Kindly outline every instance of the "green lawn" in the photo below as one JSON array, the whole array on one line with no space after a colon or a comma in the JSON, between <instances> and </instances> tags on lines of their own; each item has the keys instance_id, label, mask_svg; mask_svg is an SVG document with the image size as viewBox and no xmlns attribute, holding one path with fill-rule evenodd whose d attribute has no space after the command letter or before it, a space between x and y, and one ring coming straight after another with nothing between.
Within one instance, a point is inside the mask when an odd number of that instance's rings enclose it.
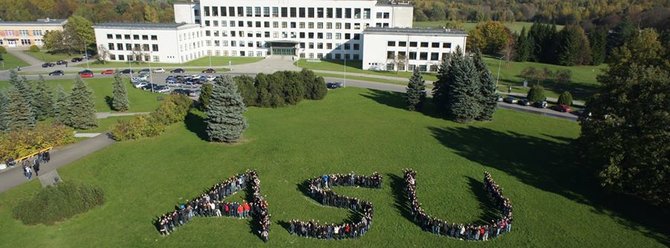
<instances>
[{"instance_id":1,"label":"green lawn","mask_svg":"<svg viewBox=\"0 0 670 248\"><path fill-rule=\"evenodd\" d=\"M376 82L393 84L406 85L407 85L408 81L403 79L395 80L382 79L378 78L367 77L355 76L347 75L345 79L358 80ZM341 78L343 83L344 79L343 74L329 73L314 73L317 75L325 77ZM432 87L432 85L428 85L427 87Z\"/></svg>"},{"instance_id":2,"label":"green lawn","mask_svg":"<svg viewBox=\"0 0 670 248\"><path fill-rule=\"evenodd\" d=\"M161 67L172 68L188 66L200 67L205 68L209 67L210 63L210 57L204 57L185 63L181 64L167 63L133 63L132 66L134 68L148 68L150 64L153 67ZM224 66L228 66L230 61L232 65L236 65L256 62L262 60L264 57L234 57L212 56L211 59L211 65L214 67ZM127 62L108 62L104 64L90 63L90 68L128 68L129 66Z\"/></svg>"},{"instance_id":3,"label":"green lawn","mask_svg":"<svg viewBox=\"0 0 670 248\"><path fill-rule=\"evenodd\" d=\"M53 53L46 51L40 50L42 51L36 52L25 51L23 52L33 57L45 62L55 62L59 60L64 60L69 62L73 57L81 57L81 54L75 53L69 55L65 53Z\"/></svg>"},{"instance_id":4,"label":"green lawn","mask_svg":"<svg viewBox=\"0 0 670 248\"><path fill-rule=\"evenodd\" d=\"M343 61L329 60L315 60L317 61L312 60L300 59L294 64L297 66L313 70L324 70L336 72L340 74L344 72L344 65ZM362 70L362 61L347 61L346 68L346 73L361 73L373 75L393 77L403 78L398 80L408 80L412 73L400 71L401 72L378 71ZM432 81L436 80L435 74L428 73L423 75L424 79Z\"/></svg>"},{"instance_id":5,"label":"green lawn","mask_svg":"<svg viewBox=\"0 0 670 248\"><path fill-rule=\"evenodd\" d=\"M78 130L78 132L87 133L101 133L105 132L110 131L115 124L122 120L128 120L134 118L134 116L123 116L119 117L111 117L100 119L98 119L98 127L92 129L82 130Z\"/></svg>"},{"instance_id":6,"label":"green lawn","mask_svg":"<svg viewBox=\"0 0 670 248\"><path fill-rule=\"evenodd\" d=\"M15 69L18 67L29 66L29 64L22 60L16 57L9 53L4 53L3 52L2 57L4 59L0 64L0 70L4 70Z\"/></svg>"},{"instance_id":7,"label":"green lawn","mask_svg":"<svg viewBox=\"0 0 670 248\"><path fill-rule=\"evenodd\" d=\"M503 22L503 24L513 32L520 33L523 27L526 27L527 32L533 24L532 22ZM414 22L412 27L427 28L440 28L445 26L446 21L423 21L421 22ZM474 29L479 24L472 22L466 22L462 24L462 28L467 32ZM564 27L561 25L557 25L558 31Z\"/></svg>"},{"instance_id":8,"label":"green lawn","mask_svg":"<svg viewBox=\"0 0 670 248\"><path fill-rule=\"evenodd\" d=\"M133 88L129 82L127 86L130 108L129 112L149 112L154 110L159 104L159 99L164 95L156 93L153 93ZM109 112L112 110L107 103L105 97L112 97L112 86L113 78L93 78L91 79L83 79L94 92L94 99L97 111L102 112ZM58 80L48 80L46 83L54 89L60 84L68 94L70 92L74 81L73 79L62 79ZM0 81L0 89L10 86L7 81ZM125 80L129 80L126 77Z\"/></svg>"},{"instance_id":9,"label":"green lawn","mask_svg":"<svg viewBox=\"0 0 670 248\"><path fill-rule=\"evenodd\" d=\"M575 122L498 109L494 121L464 125L401 109L404 104L399 94L351 88L332 90L323 101L303 101L297 106L274 109L250 108L246 114L249 124L244 143L236 145L211 144L201 139L203 128L199 115L191 115L185 123L175 124L159 137L115 144L58 170L63 180L88 182L103 187L107 202L102 206L53 226L26 226L11 217L11 211L19 199L28 197L41 187L36 180L0 194L0 237L4 247L257 247L263 246L284 247L447 247L484 245L495 247L664 247L668 240L667 217L658 212L602 193L593 179L576 164L568 143L578 135L579 127ZM155 217L173 209L175 204L194 197L220 180L250 168L259 171L263 194L267 195L272 223L269 243L265 244L250 231L248 221L225 218L198 218L167 237L161 237L151 223ZM352 172L368 174L378 170L384 177L383 189L337 188L338 193L371 201L375 207L374 223L370 231L360 239L344 241L324 241L291 236L278 222L294 219L317 219L323 222L341 222L350 216L345 210L321 206L302 193L297 186L306 180L326 173L347 173ZM489 171L513 203L515 221L512 233L486 243L473 243L437 236L421 230L403 215L403 211L396 206L402 169L410 166L418 172L418 195L429 214L455 222L478 222L487 211L481 183L484 171ZM240 194L230 198L240 201Z\"/></svg>"}]
</instances>

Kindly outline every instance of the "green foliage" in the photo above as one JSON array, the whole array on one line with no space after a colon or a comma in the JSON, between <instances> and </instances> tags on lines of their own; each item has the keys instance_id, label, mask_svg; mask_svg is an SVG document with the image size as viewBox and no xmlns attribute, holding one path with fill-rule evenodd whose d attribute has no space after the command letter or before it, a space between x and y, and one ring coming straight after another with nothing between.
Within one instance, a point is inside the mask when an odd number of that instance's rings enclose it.
<instances>
[{"instance_id":1,"label":"green foliage","mask_svg":"<svg viewBox=\"0 0 670 248\"><path fill-rule=\"evenodd\" d=\"M124 84L119 72L117 71L114 76L113 91L112 108L113 110L123 112L128 111L129 107L129 103L128 96L125 84Z\"/></svg>"},{"instance_id":2,"label":"green foliage","mask_svg":"<svg viewBox=\"0 0 670 248\"><path fill-rule=\"evenodd\" d=\"M452 60L451 71L449 81L449 93L448 97L449 105L448 113L456 122L468 122L474 120L479 117L482 111L482 107L480 104L481 94L479 84L480 86L480 75L471 58L462 56L457 53Z\"/></svg>"},{"instance_id":3,"label":"green foliage","mask_svg":"<svg viewBox=\"0 0 670 248\"><path fill-rule=\"evenodd\" d=\"M481 112L476 119L479 120L492 120L494 114L497 107L497 103L496 84L491 73L488 69L482 58L482 54L477 51L474 55L472 59L475 66L479 74L479 85L478 83L479 91L479 104L481 108Z\"/></svg>"},{"instance_id":4,"label":"green foliage","mask_svg":"<svg viewBox=\"0 0 670 248\"><path fill-rule=\"evenodd\" d=\"M561 30L558 34L559 42L557 54L558 56L558 64L567 66L591 64L592 60L591 47L588 39L582 28L576 25L568 25Z\"/></svg>"},{"instance_id":5,"label":"green foliage","mask_svg":"<svg viewBox=\"0 0 670 248\"><path fill-rule=\"evenodd\" d=\"M35 126L36 122L35 115L33 108L30 103L22 93L16 88L12 88L7 91L8 104L4 111L4 122L6 126L6 130L19 130Z\"/></svg>"},{"instance_id":6,"label":"green foliage","mask_svg":"<svg viewBox=\"0 0 670 248\"><path fill-rule=\"evenodd\" d=\"M97 127L96 111L93 99L93 92L83 80L79 77L77 77L67 101L67 106L64 119L65 124L76 129L88 129Z\"/></svg>"},{"instance_id":7,"label":"green foliage","mask_svg":"<svg viewBox=\"0 0 670 248\"><path fill-rule=\"evenodd\" d=\"M230 76L224 76L214 83L209 105L207 106L206 113L207 117L205 121L206 125L206 130L209 141L216 142L221 142L232 143L237 142L248 125L243 114L246 110L246 108L234 82Z\"/></svg>"},{"instance_id":8,"label":"green foliage","mask_svg":"<svg viewBox=\"0 0 670 248\"><path fill-rule=\"evenodd\" d=\"M448 103L447 99L448 93L449 79L451 71L451 53L447 53L447 56L442 60L437 73L437 80L433 82L433 87L432 91L433 97L433 101L440 111L447 109ZM460 50L458 48L457 52Z\"/></svg>"},{"instance_id":9,"label":"green foliage","mask_svg":"<svg viewBox=\"0 0 670 248\"><path fill-rule=\"evenodd\" d=\"M69 117L67 113L68 103L68 95L65 91L61 85L58 85L54 96L54 123L65 124L70 122Z\"/></svg>"},{"instance_id":10,"label":"green foliage","mask_svg":"<svg viewBox=\"0 0 670 248\"><path fill-rule=\"evenodd\" d=\"M52 96L52 93L47 85L45 80L41 74L39 78L34 86L33 93L33 97L34 101L33 106L35 113L37 119L41 121L49 117L54 117L54 104Z\"/></svg>"},{"instance_id":11,"label":"green foliage","mask_svg":"<svg viewBox=\"0 0 670 248\"><path fill-rule=\"evenodd\" d=\"M529 90L527 94L527 99L532 102L538 102L543 101L547 98L546 97L544 93L544 89L541 85L537 84L534 84Z\"/></svg>"},{"instance_id":12,"label":"green foliage","mask_svg":"<svg viewBox=\"0 0 670 248\"><path fill-rule=\"evenodd\" d=\"M9 103L9 99L4 91L0 91L0 132L3 132L8 129L7 124L7 119L5 119L6 112L5 112L7 107Z\"/></svg>"},{"instance_id":13,"label":"green foliage","mask_svg":"<svg viewBox=\"0 0 670 248\"><path fill-rule=\"evenodd\" d=\"M319 100L324 98L327 93L327 89L323 78L315 75L311 70L304 69L300 72L286 71L279 71L272 74L266 74L260 73L256 75L253 89L249 83L249 79L240 79L245 83L244 87L241 91L242 96L245 97L245 104L252 101L246 98L256 97L251 106L270 107L281 107L287 105L295 105L303 99ZM250 91L255 88L255 92Z\"/></svg>"},{"instance_id":14,"label":"green foliage","mask_svg":"<svg viewBox=\"0 0 670 248\"><path fill-rule=\"evenodd\" d=\"M609 59L613 51L617 48L623 46L625 42L630 40L636 35L637 29L634 24L627 16L622 21L613 28L612 28L611 32L608 32L607 38L607 46L606 44L608 54L607 55ZM615 59L611 59L612 61L616 61Z\"/></svg>"},{"instance_id":15,"label":"green foliage","mask_svg":"<svg viewBox=\"0 0 670 248\"><path fill-rule=\"evenodd\" d=\"M599 27L592 31L588 34L589 42L591 46L592 60L592 65L599 65L605 62L606 57L607 53L607 28Z\"/></svg>"},{"instance_id":16,"label":"green foliage","mask_svg":"<svg viewBox=\"0 0 670 248\"><path fill-rule=\"evenodd\" d=\"M558 101L557 103L560 104L570 106L573 104L573 98L570 92L566 91L559 96Z\"/></svg>"},{"instance_id":17,"label":"green foliage","mask_svg":"<svg viewBox=\"0 0 670 248\"><path fill-rule=\"evenodd\" d=\"M5 47L4 46L0 46L0 55L7 53L7 51Z\"/></svg>"},{"instance_id":18,"label":"green foliage","mask_svg":"<svg viewBox=\"0 0 670 248\"><path fill-rule=\"evenodd\" d=\"M4 133L0 133L0 161L5 161L11 158L17 158L28 155L48 147L56 147L75 142L74 133L74 129L62 125L45 123L41 122L36 125L35 128L26 128L14 130Z\"/></svg>"},{"instance_id":19,"label":"green foliage","mask_svg":"<svg viewBox=\"0 0 670 248\"><path fill-rule=\"evenodd\" d=\"M198 109L202 110L204 111L209 104L209 101L211 96L213 85L208 83L209 84L203 84L201 88L201 90L198 101Z\"/></svg>"},{"instance_id":20,"label":"green foliage","mask_svg":"<svg viewBox=\"0 0 670 248\"><path fill-rule=\"evenodd\" d=\"M311 70L304 69L300 72L305 88L305 93L304 98L314 100L321 100L326 96L328 91L326 87L326 84L323 77L315 75Z\"/></svg>"},{"instance_id":21,"label":"green foliage","mask_svg":"<svg viewBox=\"0 0 670 248\"><path fill-rule=\"evenodd\" d=\"M159 135L164 131L167 126L184 120L194 102L191 99L183 95L172 94L165 97L161 102L158 108L147 116L143 115L139 115L132 118L133 119L119 121L111 130L111 136L116 140L120 141L137 139L145 137L154 137Z\"/></svg>"},{"instance_id":22,"label":"green foliage","mask_svg":"<svg viewBox=\"0 0 670 248\"><path fill-rule=\"evenodd\" d=\"M45 33L43 37L44 43L44 48L51 51L60 51L67 50L66 44L65 43L65 39L64 32L60 30L52 30L54 31L49 31Z\"/></svg>"},{"instance_id":23,"label":"green foliage","mask_svg":"<svg viewBox=\"0 0 670 248\"><path fill-rule=\"evenodd\" d=\"M77 15L73 15L68 18L68 22L64 26L63 35L65 44L68 50L73 51L77 51L84 52L91 44L95 44L95 36L93 28L93 23L85 18Z\"/></svg>"},{"instance_id":24,"label":"green foliage","mask_svg":"<svg viewBox=\"0 0 670 248\"><path fill-rule=\"evenodd\" d=\"M527 32L525 27L523 27L515 43L515 49L516 53L513 60L522 62L524 61L528 61L532 53L532 45L533 47L532 41L530 41L527 35Z\"/></svg>"},{"instance_id":25,"label":"green foliage","mask_svg":"<svg viewBox=\"0 0 670 248\"><path fill-rule=\"evenodd\" d=\"M245 106L257 106L257 90L255 86L254 78L247 75L242 75L233 78L239 90L244 102ZM211 84L208 90L211 96Z\"/></svg>"},{"instance_id":26,"label":"green foliage","mask_svg":"<svg viewBox=\"0 0 670 248\"><path fill-rule=\"evenodd\" d=\"M591 115L581 117L580 122L582 132L578 142L583 156L593 167L600 177L602 185L614 191L633 195L659 205L670 206L670 166L670 134L667 130L670 125L670 115L668 107L670 103L670 55L668 49L662 46L655 31L651 30L643 30L612 53L612 61L605 74L599 76L598 80L603 85L599 90L587 103L585 111Z\"/></svg>"},{"instance_id":27,"label":"green foliage","mask_svg":"<svg viewBox=\"0 0 670 248\"><path fill-rule=\"evenodd\" d=\"M556 29L555 25L544 24L538 23L534 23L531 27L528 36L528 40L531 44L533 53L530 57L531 61L546 63L556 63L557 57L557 50L559 43L558 35Z\"/></svg>"},{"instance_id":28,"label":"green foliage","mask_svg":"<svg viewBox=\"0 0 670 248\"><path fill-rule=\"evenodd\" d=\"M499 22L489 21L477 25L477 27L468 34L468 48L474 50L475 48L480 50L486 54L497 55L512 42L512 33L506 26Z\"/></svg>"},{"instance_id":29,"label":"green foliage","mask_svg":"<svg viewBox=\"0 0 670 248\"><path fill-rule=\"evenodd\" d=\"M39 52L40 50L40 48L36 45L32 45L29 47L29 51L32 52Z\"/></svg>"},{"instance_id":30,"label":"green foliage","mask_svg":"<svg viewBox=\"0 0 670 248\"><path fill-rule=\"evenodd\" d=\"M57 222L65 220L79 214L83 213L105 202L105 198L102 189L96 186L81 183L67 182L61 182L53 186L49 186L40 190L37 194L20 202L13 210L13 217L28 225L42 224L51 225Z\"/></svg>"},{"instance_id":31,"label":"green foliage","mask_svg":"<svg viewBox=\"0 0 670 248\"><path fill-rule=\"evenodd\" d=\"M409 111L421 110L425 101L426 96L425 87L425 81L422 77L417 67L413 70L413 74L408 83L406 90L406 95L407 107Z\"/></svg>"},{"instance_id":32,"label":"green foliage","mask_svg":"<svg viewBox=\"0 0 670 248\"><path fill-rule=\"evenodd\" d=\"M572 79L572 71L567 69L559 69L554 73L555 79L556 82L562 84L566 85L570 83Z\"/></svg>"}]
</instances>

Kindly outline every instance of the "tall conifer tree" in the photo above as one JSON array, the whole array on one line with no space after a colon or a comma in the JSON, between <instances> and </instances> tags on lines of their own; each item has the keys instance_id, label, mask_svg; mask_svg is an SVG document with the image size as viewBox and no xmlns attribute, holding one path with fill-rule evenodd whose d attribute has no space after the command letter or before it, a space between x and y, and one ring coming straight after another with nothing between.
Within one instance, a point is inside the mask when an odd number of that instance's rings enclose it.
<instances>
[{"instance_id":1,"label":"tall conifer tree","mask_svg":"<svg viewBox=\"0 0 670 248\"><path fill-rule=\"evenodd\" d=\"M48 87L47 88L46 82L42 75L39 75L39 79L37 81L34 86L33 96L34 102L34 109L36 116L37 120L44 120L49 117L53 116L54 103L53 102L52 93Z\"/></svg>"},{"instance_id":2,"label":"tall conifer tree","mask_svg":"<svg viewBox=\"0 0 670 248\"><path fill-rule=\"evenodd\" d=\"M129 110L129 102L126 88L123 82L119 72L117 71L114 76L113 91L112 108L116 111L124 112Z\"/></svg>"},{"instance_id":3,"label":"tall conifer tree","mask_svg":"<svg viewBox=\"0 0 670 248\"><path fill-rule=\"evenodd\" d=\"M5 110L4 118L4 122L7 127L7 130L18 130L29 127L34 127L36 123L35 116L32 107L29 103L25 97L19 90L15 88L11 88L7 93L8 103Z\"/></svg>"},{"instance_id":4,"label":"tall conifer tree","mask_svg":"<svg viewBox=\"0 0 670 248\"><path fill-rule=\"evenodd\" d=\"M206 123L206 130L209 140L215 142L221 142L232 143L237 142L248 125L243 114L246 110L246 107L234 81L229 75L222 78L214 82L210 101L205 112L207 114Z\"/></svg>"},{"instance_id":5,"label":"tall conifer tree","mask_svg":"<svg viewBox=\"0 0 670 248\"><path fill-rule=\"evenodd\" d=\"M88 129L97 127L97 123L95 107L93 99L93 91L85 84L81 78L77 77L73 86L71 94L68 98L66 123L67 125L77 129Z\"/></svg>"},{"instance_id":6,"label":"tall conifer tree","mask_svg":"<svg viewBox=\"0 0 670 248\"><path fill-rule=\"evenodd\" d=\"M68 117L67 112L68 100L68 96L61 85L58 85L56 91L55 90L54 103L54 118L56 123L63 124L69 123L67 119Z\"/></svg>"},{"instance_id":7,"label":"tall conifer tree","mask_svg":"<svg viewBox=\"0 0 670 248\"><path fill-rule=\"evenodd\" d=\"M473 58L473 62L477 70L479 77L479 102L481 109L479 116L475 119L480 120L492 120L495 111L497 106L496 91L496 84L492 75L488 68L481 57L481 53L477 50Z\"/></svg>"},{"instance_id":8,"label":"tall conifer tree","mask_svg":"<svg viewBox=\"0 0 670 248\"><path fill-rule=\"evenodd\" d=\"M425 82L420 73L418 69L419 68L415 68L406 88L406 94L407 106L410 111L421 110L425 101L426 96L425 87Z\"/></svg>"}]
</instances>

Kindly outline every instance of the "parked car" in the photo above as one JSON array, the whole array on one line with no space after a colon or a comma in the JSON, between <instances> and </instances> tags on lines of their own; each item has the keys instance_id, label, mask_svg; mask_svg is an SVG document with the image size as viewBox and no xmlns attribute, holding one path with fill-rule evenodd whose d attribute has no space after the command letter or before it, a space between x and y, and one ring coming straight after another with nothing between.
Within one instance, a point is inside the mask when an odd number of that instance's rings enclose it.
<instances>
[{"instance_id":1,"label":"parked car","mask_svg":"<svg viewBox=\"0 0 670 248\"><path fill-rule=\"evenodd\" d=\"M42 66L43 68L52 67L53 67L57 64L50 62L45 62L47 63L43 63Z\"/></svg>"},{"instance_id":2,"label":"parked car","mask_svg":"<svg viewBox=\"0 0 670 248\"><path fill-rule=\"evenodd\" d=\"M63 76L64 74L65 73L61 70L56 70L48 74L50 76Z\"/></svg>"},{"instance_id":3,"label":"parked car","mask_svg":"<svg viewBox=\"0 0 670 248\"><path fill-rule=\"evenodd\" d=\"M529 106L530 105L530 101L529 101L526 99L520 99L520 101L519 99L517 103L520 105L527 106Z\"/></svg>"},{"instance_id":4,"label":"parked car","mask_svg":"<svg viewBox=\"0 0 670 248\"><path fill-rule=\"evenodd\" d=\"M216 72L213 68L210 68L203 70L202 73L216 73Z\"/></svg>"},{"instance_id":5,"label":"parked car","mask_svg":"<svg viewBox=\"0 0 670 248\"><path fill-rule=\"evenodd\" d=\"M185 81L187 82L182 83L182 87L187 88L193 88L198 87L197 84L194 83L190 81Z\"/></svg>"},{"instance_id":6,"label":"parked car","mask_svg":"<svg viewBox=\"0 0 670 248\"><path fill-rule=\"evenodd\" d=\"M148 82L144 81L138 81L140 82L134 82L133 85L135 88L142 88L148 84Z\"/></svg>"},{"instance_id":7,"label":"parked car","mask_svg":"<svg viewBox=\"0 0 670 248\"><path fill-rule=\"evenodd\" d=\"M92 71L88 70L82 70L84 71L80 71L79 74L81 78L90 78L94 77L94 73Z\"/></svg>"},{"instance_id":8,"label":"parked car","mask_svg":"<svg viewBox=\"0 0 670 248\"><path fill-rule=\"evenodd\" d=\"M55 63L58 65L63 65L67 64L67 61L61 60L59 60Z\"/></svg>"},{"instance_id":9,"label":"parked car","mask_svg":"<svg viewBox=\"0 0 670 248\"><path fill-rule=\"evenodd\" d=\"M192 97L197 96L198 92L197 90L189 89L176 89L171 92L174 94L179 94L187 96L191 96Z\"/></svg>"},{"instance_id":10,"label":"parked car","mask_svg":"<svg viewBox=\"0 0 670 248\"><path fill-rule=\"evenodd\" d=\"M165 73L165 69L161 68L157 68L152 71L155 73Z\"/></svg>"},{"instance_id":11,"label":"parked car","mask_svg":"<svg viewBox=\"0 0 670 248\"><path fill-rule=\"evenodd\" d=\"M146 68L140 70L137 72L142 73L149 73L152 71L150 69Z\"/></svg>"},{"instance_id":12,"label":"parked car","mask_svg":"<svg viewBox=\"0 0 670 248\"><path fill-rule=\"evenodd\" d=\"M344 84L341 82L328 82L327 84L326 82L326 87L330 89L335 89L339 88L344 87Z\"/></svg>"},{"instance_id":13,"label":"parked car","mask_svg":"<svg viewBox=\"0 0 670 248\"><path fill-rule=\"evenodd\" d=\"M108 70L103 70L101 73L101 74L106 75L114 74L115 72L115 71L111 69L106 69Z\"/></svg>"},{"instance_id":14,"label":"parked car","mask_svg":"<svg viewBox=\"0 0 670 248\"><path fill-rule=\"evenodd\" d=\"M185 73L185 70L181 68L178 68L171 70L170 73Z\"/></svg>"},{"instance_id":15,"label":"parked car","mask_svg":"<svg viewBox=\"0 0 670 248\"><path fill-rule=\"evenodd\" d=\"M165 85L158 85L154 87L154 92L162 93L166 93L170 91L170 90L169 86Z\"/></svg>"},{"instance_id":16,"label":"parked car","mask_svg":"<svg viewBox=\"0 0 670 248\"><path fill-rule=\"evenodd\" d=\"M150 90L148 91L154 90L157 86L158 88L158 85L153 83L147 83L146 85L141 88L144 90Z\"/></svg>"},{"instance_id":17,"label":"parked car","mask_svg":"<svg viewBox=\"0 0 670 248\"><path fill-rule=\"evenodd\" d=\"M121 70L120 73L123 74L132 74L133 72L133 70L131 69L123 69L125 70Z\"/></svg>"},{"instance_id":18,"label":"parked car","mask_svg":"<svg viewBox=\"0 0 670 248\"><path fill-rule=\"evenodd\" d=\"M496 101L498 102L502 102L503 101L503 97L502 96L497 94L496 97Z\"/></svg>"},{"instance_id":19,"label":"parked car","mask_svg":"<svg viewBox=\"0 0 670 248\"><path fill-rule=\"evenodd\" d=\"M533 105L534 107L541 108L546 108L547 106L547 102L545 101L536 101L538 102L534 102Z\"/></svg>"},{"instance_id":20,"label":"parked car","mask_svg":"<svg viewBox=\"0 0 670 248\"><path fill-rule=\"evenodd\" d=\"M71 61L72 62L79 62L83 61L83 58L79 57L74 57L76 58L72 58Z\"/></svg>"},{"instance_id":21,"label":"parked car","mask_svg":"<svg viewBox=\"0 0 670 248\"><path fill-rule=\"evenodd\" d=\"M503 99L504 102L514 104L518 102L518 99L512 96L509 96Z\"/></svg>"},{"instance_id":22,"label":"parked car","mask_svg":"<svg viewBox=\"0 0 670 248\"><path fill-rule=\"evenodd\" d=\"M215 80L216 78L216 76L210 75L209 75L205 77L206 81L209 81L210 82Z\"/></svg>"},{"instance_id":23,"label":"parked car","mask_svg":"<svg viewBox=\"0 0 670 248\"><path fill-rule=\"evenodd\" d=\"M142 76L140 76L132 77L131 80L132 83L143 81L148 81L148 76L144 75Z\"/></svg>"},{"instance_id":24,"label":"parked car","mask_svg":"<svg viewBox=\"0 0 670 248\"><path fill-rule=\"evenodd\" d=\"M563 112L571 112L571 108L567 105L562 104L558 105L555 105L553 108L558 111Z\"/></svg>"}]
</instances>

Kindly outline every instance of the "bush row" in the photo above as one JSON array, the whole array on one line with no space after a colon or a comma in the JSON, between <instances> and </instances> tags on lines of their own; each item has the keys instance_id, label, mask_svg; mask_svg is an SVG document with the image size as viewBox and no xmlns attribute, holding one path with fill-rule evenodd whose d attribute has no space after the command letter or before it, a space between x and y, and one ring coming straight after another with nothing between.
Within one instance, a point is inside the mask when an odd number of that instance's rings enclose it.
<instances>
[{"instance_id":1,"label":"bush row","mask_svg":"<svg viewBox=\"0 0 670 248\"><path fill-rule=\"evenodd\" d=\"M117 141L136 139L144 137L152 137L157 136L163 132L167 126L180 121L183 121L188 113L193 101L186 96L173 94L165 97L157 109L149 115L140 115L128 120L123 120L114 126L111 132L112 137Z\"/></svg>"},{"instance_id":2,"label":"bush row","mask_svg":"<svg viewBox=\"0 0 670 248\"><path fill-rule=\"evenodd\" d=\"M69 218L77 214L85 212L98 205L102 205L105 201L104 194L101 188L86 184L67 182L62 182L54 186L49 186L41 190L31 198L21 201L13 210L13 217L29 225L42 223L49 225Z\"/></svg>"},{"instance_id":3,"label":"bush row","mask_svg":"<svg viewBox=\"0 0 670 248\"><path fill-rule=\"evenodd\" d=\"M317 76L310 70L304 69L300 72L290 71L281 71L270 74L258 73L255 78L246 75L238 76L234 78L244 102L246 106L271 107L281 107L287 105L294 105L304 99L317 100L323 99L327 93L327 89L323 77ZM209 95L212 91L206 86L201 90L200 108L204 110L208 103Z\"/></svg>"},{"instance_id":4,"label":"bush row","mask_svg":"<svg viewBox=\"0 0 670 248\"><path fill-rule=\"evenodd\" d=\"M0 133L0 164L12 158L16 159L33 153L48 147L54 147L72 143L75 141L73 129L63 125L55 124L40 123L34 128L29 129L27 128L4 133Z\"/></svg>"}]
</instances>

